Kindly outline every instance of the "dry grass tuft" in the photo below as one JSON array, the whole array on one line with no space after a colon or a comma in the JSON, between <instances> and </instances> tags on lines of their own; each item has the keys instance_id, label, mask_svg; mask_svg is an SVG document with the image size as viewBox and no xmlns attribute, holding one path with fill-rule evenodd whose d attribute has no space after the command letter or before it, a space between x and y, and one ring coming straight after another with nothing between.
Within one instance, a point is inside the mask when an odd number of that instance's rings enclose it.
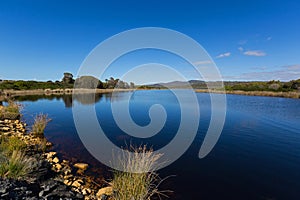
<instances>
[{"instance_id":1,"label":"dry grass tuft","mask_svg":"<svg viewBox=\"0 0 300 200\"><path fill-rule=\"evenodd\" d=\"M154 153L153 149L148 150L145 145L137 148L130 147L131 151L127 150L123 155L119 155L117 162L119 166L121 166L122 171L114 171L114 176L111 184L114 192L112 196L112 200L150 200L154 195L159 197L162 196L167 196L163 193L168 191L159 191L158 187L162 181L154 170L157 168L158 160L163 156L160 154Z\"/></svg>"},{"instance_id":2,"label":"dry grass tuft","mask_svg":"<svg viewBox=\"0 0 300 200\"><path fill-rule=\"evenodd\" d=\"M34 125L33 123L31 132L37 137L43 137L44 135L44 131L47 125L51 120L52 119L48 118L48 115L40 113L41 114L36 115L35 119L34 120Z\"/></svg>"}]
</instances>

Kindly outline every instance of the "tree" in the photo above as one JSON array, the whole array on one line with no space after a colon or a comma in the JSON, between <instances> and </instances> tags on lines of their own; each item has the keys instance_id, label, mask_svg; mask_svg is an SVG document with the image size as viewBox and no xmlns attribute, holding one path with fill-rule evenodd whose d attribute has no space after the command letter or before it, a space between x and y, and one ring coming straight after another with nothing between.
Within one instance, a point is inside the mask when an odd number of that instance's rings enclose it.
<instances>
[{"instance_id":1,"label":"tree","mask_svg":"<svg viewBox=\"0 0 300 200\"><path fill-rule=\"evenodd\" d=\"M109 78L111 79L107 80L107 88L111 89L115 88L116 84L118 83L119 79L115 79L112 77Z\"/></svg>"},{"instance_id":2,"label":"tree","mask_svg":"<svg viewBox=\"0 0 300 200\"><path fill-rule=\"evenodd\" d=\"M73 75L71 73L67 72L66 73L65 71L64 76L62 80L63 83L69 84L73 84L74 82Z\"/></svg>"},{"instance_id":3,"label":"tree","mask_svg":"<svg viewBox=\"0 0 300 200\"><path fill-rule=\"evenodd\" d=\"M131 89L135 88L135 84L132 82L130 82L130 87Z\"/></svg>"}]
</instances>

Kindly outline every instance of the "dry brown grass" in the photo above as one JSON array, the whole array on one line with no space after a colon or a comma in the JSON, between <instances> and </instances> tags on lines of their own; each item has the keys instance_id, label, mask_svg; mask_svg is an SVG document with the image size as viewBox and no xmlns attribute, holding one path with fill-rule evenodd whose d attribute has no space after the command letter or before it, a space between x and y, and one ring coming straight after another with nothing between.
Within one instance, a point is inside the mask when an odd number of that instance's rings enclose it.
<instances>
[{"instance_id":1,"label":"dry brown grass","mask_svg":"<svg viewBox=\"0 0 300 200\"><path fill-rule=\"evenodd\" d=\"M34 125L33 123L31 132L36 136L39 137L43 137L44 135L44 131L47 125L51 120L51 119L47 117L49 116L46 114L39 113L41 114L37 114L34 119Z\"/></svg>"},{"instance_id":2,"label":"dry brown grass","mask_svg":"<svg viewBox=\"0 0 300 200\"><path fill-rule=\"evenodd\" d=\"M171 192L169 191L159 191L158 187L162 181L159 177L155 170L157 167L158 161L162 156L162 154L157 154L151 149L147 149L145 145L137 148L130 147L130 151L125 151L124 155L119 155L116 163L124 170L120 171L114 171L114 175L113 179L111 183L114 191L112 198L114 200L150 200L154 195L159 197L166 196L164 192Z\"/></svg>"}]
</instances>

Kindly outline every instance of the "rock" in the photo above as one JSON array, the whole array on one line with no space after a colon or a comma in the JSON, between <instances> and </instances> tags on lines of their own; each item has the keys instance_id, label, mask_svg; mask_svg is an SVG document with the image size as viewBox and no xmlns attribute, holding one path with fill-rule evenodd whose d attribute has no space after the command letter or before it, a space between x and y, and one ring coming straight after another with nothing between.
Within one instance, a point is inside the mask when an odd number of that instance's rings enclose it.
<instances>
[{"instance_id":1,"label":"rock","mask_svg":"<svg viewBox=\"0 0 300 200\"><path fill-rule=\"evenodd\" d=\"M78 169L76 172L77 174L81 176L84 175L84 170Z\"/></svg>"},{"instance_id":2,"label":"rock","mask_svg":"<svg viewBox=\"0 0 300 200\"><path fill-rule=\"evenodd\" d=\"M82 194L85 195L90 194L88 193L86 188L85 188L83 189L82 190Z\"/></svg>"},{"instance_id":3,"label":"rock","mask_svg":"<svg viewBox=\"0 0 300 200\"><path fill-rule=\"evenodd\" d=\"M43 190L39 192L39 197L45 196L44 195L44 191Z\"/></svg>"},{"instance_id":4,"label":"rock","mask_svg":"<svg viewBox=\"0 0 300 200\"><path fill-rule=\"evenodd\" d=\"M8 127L4 127L3 126L2 131L9 131L11 129Z\"/></svg>"},{"instance_id":5,"label":"rock","mask_svg":"<svg viewBox=\"0 0 300 200\"><path fill-rule=\"evenodd\" d=\"M54 145L52 143L47 141L46 143L46 147L52 147Z\"/></svg>"},{"instance_id":6,"label":"rock","mask_svg":"<svg viewBox=\"0 0 300 200\"><path fill-rule=\"evenodd\" d=\"M69 161L65 160L64 161L63 159L62 164L67 165L69 165Z\"/></svg>"},{"instance_id":7,"label":"rock","mask_svg":"<svg viewBox=\"0 0 300 200\"><path fill-rule=\"evenodd\" d=\"M90 194L92 191L90 188L86 188L87 193Z\"/></svg>"},{"instance_id":8,"label":"rock","mask_svg":"<svg viewBox=\"0 0 300 200\"><path fill-rule=\"evenodd\" d=\"M78 181L74 181L72 184L73 187L79 188L81 185L82 184Z\"/></svg>"},{"instance_id":9,"label":"rock","mask_svg":"<svg viewBox=\"0 0 300 200\"><path fill-rule=\"evenodd\" d=\"M53 160L54 163L58 163L59 161L59 160L56 156Z\"/></svg>"},{"instance_id":10,"label":"rock","mask_svg":"<svg viewBox=\"0 0 300 200\"><path fill-rule=\"evenodd\" d=\"M69 175L67 175L63 177L65 180L69 180L73 178L73 175L71 174Z\"/></svg>"},{"instance_id":11,"label":"rock","mask_svg":"<svg viewBox=\"0 0 300 200\"><path fill-rule=\"evenodd\" d=\"M103 195L107 195L108 196L112 195L113 191L113 188L111 186L107 186L109 187L106 187L99 189L96 195L97 197L101 197Z\"/></svg>"},{"instance_id":12,"label":"rock","mask_svg":"<svg viewBox=\"0 0 300 200\"><path fill-rule=\"evenodd\" d=\"M62 167L58 162L56 165L55 163L55 167L59 172L62 168Z\"/></svg>"},{"instance_id":13,"label":"rock","mask_svg":"<svg viewBox=\"0 0 300 200\"><path fill-rule=\"evenodd\" d=\"M75 167L79 169L84 171L85 170L88 168L88 164L84 163L78 163L74 164L74 168Z\"/></svg>"},{"instance_id":14,"label":"rock","mask_svg":"<svg viewBox=\"0 0 300 200\"><path fill-rule=\"evenodd\" d=\"M11 132L6 132L2 134L5 136L11 136L12 135Z\"/></svg>"},{"instance_id":15,"label":"rock","mask_svg":"<svg viewBox=\"0 0 300 200\"><path fill-rule=\"evenodd\" d=\"M2 194L7 192L7 189L5 187L1 187L0 190L1 195Z\"/></svg>"},{"instance_id":16,"label":"rock","mask_svg":"<svg viewBox=\"0 0 300 200\"><path fill-rule=\"evenodd\" d=\"M58 153L54 152L50 152L45 154L47 157L47 159L49 159L56 155Z\"/></svg>"},{"instance_id":17,"label":"rock","mask_svg":"<svg viewBox=\"0 0 300 200\"><path fill-rule=\"evenodd\" d=\"M64 176L65 175L71 174L71 170L70 169L66 169L64 172Z\"/></svg>"},{"instance_id":18,"label":"rock","mask_svg":"<svg viewBox=\"0 0 300 200\"><path fill-rule=\"evenodd\" d=\"M78 182L82 184L85 182L81 179L77 179Z\"/></svg>"},{"instance_id":19,"label":"rock","mask_svg":"<svg viewBox=\"0 0 300 200\"><path fill-rule=\"evenodd\" d=\"M72 183L72 181L66 180L64 180L64 184L68 186L70 186Z\"/></svg>"},{"instance_id":20,"label":"rock","mask_svg":"<svg viewBox=\"0 0 300 200\"><path fill-rule=\"evenodd\" d=\"M108 196L103 194L104 195L101 195L99 199L102 200L108 200Z\"/></svg>"}]
</instances>

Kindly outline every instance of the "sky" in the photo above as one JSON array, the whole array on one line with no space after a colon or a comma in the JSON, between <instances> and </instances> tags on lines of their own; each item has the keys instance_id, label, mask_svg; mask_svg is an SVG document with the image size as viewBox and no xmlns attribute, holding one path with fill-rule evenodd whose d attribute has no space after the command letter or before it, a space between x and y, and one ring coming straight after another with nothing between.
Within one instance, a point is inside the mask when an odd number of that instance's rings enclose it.
<instances>
[{"instance_id":1,"label":"sky","mask_svg":"<svg viewBox=\"0 0 300 200\"><path fill-rule=\"evenodd\" d=\"M40 0L0 0L0 79L19 80L61 80L64 72L70 72L76 76L81 65L88 54L100 43L118 33L135 28L148 27L159 27L171 29L183 33L196 41L204 48L218 68L224 80L277 80L286 81L300 78L300 1L288 0L281 1L253 0L228 1L224 0L196 1L170 1L166 0L138 1L116 1ZM117 78L136 66L153 62L172 66L187 79L198 79L194 70L179 58L166 52L151 50L143 50L124 55L112 64L101 78L102 79L112 76ZM176 79L167 73L152 77L154 81L170 81ZM149 77L149 73L146 72L139 74L139 80L132 80L138 82ZM200 61L192 64L198 65L204 62ZM151 65L147 65L150 71Z\"/></svg>"}]
</instances>

